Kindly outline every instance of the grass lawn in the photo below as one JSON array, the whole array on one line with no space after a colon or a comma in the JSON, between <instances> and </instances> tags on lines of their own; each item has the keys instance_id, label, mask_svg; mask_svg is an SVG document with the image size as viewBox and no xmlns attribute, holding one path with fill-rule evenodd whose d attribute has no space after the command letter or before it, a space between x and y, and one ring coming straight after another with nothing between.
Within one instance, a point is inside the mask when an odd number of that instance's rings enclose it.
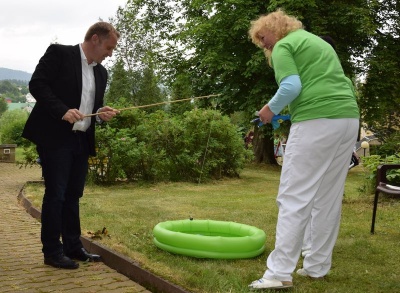
<instances>
[{"instance_id":1,"label":"grass lawn","mask_svg":"<svg viewBox=\"0 0 400 293\"><path fill-rule=\"evenodd\" d=\"M275 230L278 209L275 200L279 182L280 167L262 166L248 166L242 173L240 179L231 179L199 184L182 183L144 184L131 184L123 183L110 187L88 186L81 201L81 220L84 233L102 230L105 226L110 236L99 240L102 244L130 257L152 272L193 292L225 293L230 292L249 292L247 287L250 282L261 277L265 270L266 258L274 246ZM375 235L370 235L373 195L359 193L364 181L365 175L362 165L349 171L346 184L340 233L333 255L333 266L329 275L323 281L313 281L294 274L294 287L290 292L400 292L400 200L388 199L382 196L378 209ZM208 219L226 221L233 221L258 227L267 233L266 252L255 258L238 260L198 259L169 253L159 249L153 243L152 228L161 221L187 219L191 216L195 219ZM42 185L29 185L26 190L26 194L36 206L40 206L43 190ZM298 268L302 267L300 258Z\"/></svg>"}]
</instances>

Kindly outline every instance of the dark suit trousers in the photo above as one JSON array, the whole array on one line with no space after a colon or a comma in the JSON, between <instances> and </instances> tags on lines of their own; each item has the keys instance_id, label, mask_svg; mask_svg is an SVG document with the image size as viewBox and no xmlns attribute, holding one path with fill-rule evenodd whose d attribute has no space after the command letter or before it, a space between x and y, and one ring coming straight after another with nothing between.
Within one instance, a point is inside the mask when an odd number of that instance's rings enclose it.
<instances>
[{"instance_id":1,"label":"dark suit trousers","mask_svg":"<svg viewBox=\"0 0 400 293\"><path fill-rule=\"evenodd\" d=\"M74 133L73 139L66 144L55 149L41 146L36 146L41 162L45 184L45 191L42 206L42 212L41 219L42 223L41 234L41 239L43 246L44 257L50 257L62 253L66 254L82 247L80 239L81 232L79 210L79 199L82 197L88 168L88 143L85 132L78 132ZM60 240L61 235L62 243Z\"/></svg>"}]
</instances>

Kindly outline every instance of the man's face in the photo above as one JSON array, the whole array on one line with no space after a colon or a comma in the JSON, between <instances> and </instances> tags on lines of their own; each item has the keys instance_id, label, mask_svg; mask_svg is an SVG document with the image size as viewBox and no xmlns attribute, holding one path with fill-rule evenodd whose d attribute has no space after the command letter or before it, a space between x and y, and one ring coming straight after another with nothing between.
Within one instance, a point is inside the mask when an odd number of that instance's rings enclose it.
<instances>
[{"instance_id":1,"label":"man's face","mask_svg":"<svg viewBox=\"0 0 400 293\"><path fill-rule=\"evenodd\" d=\"M108 37L102 39L95 35L93 37L94 46L93 51L92 57L94 62L99 63L100 63L107 57L111 57L114 49L115 49L117 45L118 39L116 35L112 33L110 33Z\"/></svg>"}]
</instances>

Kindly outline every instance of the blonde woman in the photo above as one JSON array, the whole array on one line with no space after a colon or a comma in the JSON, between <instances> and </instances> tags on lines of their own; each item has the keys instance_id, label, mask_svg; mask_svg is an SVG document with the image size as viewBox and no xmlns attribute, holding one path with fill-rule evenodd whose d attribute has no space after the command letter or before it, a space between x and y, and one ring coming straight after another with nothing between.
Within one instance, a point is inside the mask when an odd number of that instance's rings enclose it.
<instances>
[{"instance_id":1,"label":"blonde woman","mask_svg":"<svg viewBox=\"0 0 400 293\"><path fill-rule=\"evenodd\" d=\"M279 211L276 229L275 248L267 258L267 269L262 277L248 285L253 289L271 289L293 287L292 274L295 270L301 251L306 226L311 218L311 247L303 262L303 267L296 272L300 275L315 278L323 278L331 268L332 253L339 231L342 196L349 163L357 135L359 119L359 112L353 92L350 87L334 49L321 38L306 31L300 21L281 10L278 10L252 21L249 33L253 43L264 49L270 65L274 71L276 81L279 87L275 95L259 112L262 123L270 123L273 116L279 113L288 104L292 123L286 147L277 200Z\"/></svg>"}]
</instances>

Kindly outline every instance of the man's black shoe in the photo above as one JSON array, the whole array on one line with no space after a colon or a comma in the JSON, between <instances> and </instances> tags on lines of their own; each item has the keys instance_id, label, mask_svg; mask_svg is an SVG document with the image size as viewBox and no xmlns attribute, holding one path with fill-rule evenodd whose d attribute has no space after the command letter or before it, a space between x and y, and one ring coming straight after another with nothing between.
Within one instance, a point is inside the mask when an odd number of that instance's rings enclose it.
<instances>
[{"instance_id":1,"label":"man's black shoe","mask_svg":"<svg viewBox=\"0 0 400 293\"><path fill-rule=\"evenodd\" d=\"M96 262L101 261L101 259L100 255L95 254L91 254L86 251L85 248L82 247L82 248L76 250L72 252L67 254L67 255L69 258L78 260L83 261L87 261Z\"/></svg>"},{"instance_id":2,"label":"man's black shoe","mask_svg":"<svg viewBox=\"0 0 400 293\"><path fill-rule=\"evenodd\" d=\"M45 257L44 260L44 264L52 266L56 268L69 269L75 269L79 268L79 264L72 260L68 257L62 254L57 255L52 257Z\"/></svg>"}]
</instances>

